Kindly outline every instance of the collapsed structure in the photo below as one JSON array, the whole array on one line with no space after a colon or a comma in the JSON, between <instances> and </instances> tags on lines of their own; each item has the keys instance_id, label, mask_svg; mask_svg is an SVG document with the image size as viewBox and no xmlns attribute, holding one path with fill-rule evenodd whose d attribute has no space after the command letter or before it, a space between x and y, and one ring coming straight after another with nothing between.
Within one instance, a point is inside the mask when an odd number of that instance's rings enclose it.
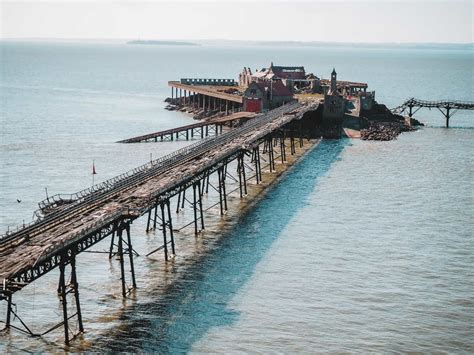
<instances>
[{"instance_id":1,"label":"collapsed structure","mask_svg":"<svg viewBox=\"0 0 474 355\"><path fill-rule=\"evenodd\" d=\"M294 101L316 101L321 104L319 116L325 125L340 125L349 118L354 120L354 130L358 129L358 120L361 116L361 112L367 112L372 110L376 104L375 99L375 92L369 92L367 83L337 80L337 71L333 69L329 79L323 79L312 73L308 73L303 66L284 66L274 65L272 61L268 67L253 71L248 67L244 67L238 77L238 81L231 79L202 79L190 78L168 82L172 89L172 96L166 100L170 103L168 109L176 109L193 113L196 119L209 119L216 116L242 111L254 113L265 112Z\"/></svg>"},{"instance_id":2,"label":"collapsed structure","mask_svg":"<svg viewBox=\"0 0 474 355\"><path fill-rule=\"evenodd\" d=\"M287 102L290 95L294 99L301 95L323 95L326 103L324 113L325 117L330 118L341 118L345 112L346 100L352 100L355 96L360 103L361 108L367 110L371 109L375 100L375 92L368 92L366 83L343 81L338 81L335 69L333 69L330 80L322 79L312 73L306 73L304 66L275 66L272 62L268 68L263 68L254 72L249 67L244 67L239 76L238 86L244 89L243 94L244 100L247 99L247 106L244 102L244 109L252 111L259 110L257 111L271 109Z\"/></svg>"}]
</instances>

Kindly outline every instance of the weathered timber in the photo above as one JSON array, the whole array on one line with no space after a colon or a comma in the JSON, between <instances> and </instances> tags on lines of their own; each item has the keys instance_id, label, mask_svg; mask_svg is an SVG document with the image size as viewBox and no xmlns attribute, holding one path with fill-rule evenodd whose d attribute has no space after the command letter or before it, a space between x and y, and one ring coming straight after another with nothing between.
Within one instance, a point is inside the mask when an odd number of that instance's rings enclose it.
<instances>
[{"instance_id":1,"label":"weathered timber","mask_svg":"<svg viewBox=\"0 0 474 355\"><path fill-rule=\"evenodd\" d=\"M211 133L217 135L223 133L222 126L235 121L246 120L255 117L256 113L246 112L238 112L224 117L200 122L171 129L156 132L123 140L118 141L118 143L129 143L152 142L170 141L175 137L177 141L180 137L184 137L187 140L194 138L195 133L199 134L200 133L199 129L205 128L205 135L203 130L203 136L207 137Z\"/></svg>"}]
</instances>

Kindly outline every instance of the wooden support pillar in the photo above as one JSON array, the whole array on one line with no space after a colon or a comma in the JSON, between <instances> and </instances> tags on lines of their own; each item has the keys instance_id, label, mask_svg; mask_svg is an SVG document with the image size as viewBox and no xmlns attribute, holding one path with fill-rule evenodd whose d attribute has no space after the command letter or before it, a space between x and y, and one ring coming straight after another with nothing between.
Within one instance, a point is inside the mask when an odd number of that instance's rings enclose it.
<instances>
[{"instance_id":1,"label":"wooden support pillar","mask_svg":"<svg viewBox=\"0 0 474 355\"><path fill-rule=\"evenodd\" d=\"M148 212L147 223L146 229L146 233L148 233L150 230L151 216L152 210L151 208Z\"/></svg>"},{"instance_id":2,"label":"wooden support pillar","mask_svg":"<svg viewBox=\"0 0 474 355\"><path fill-rule=\"evenodd\" d=\"M118 232L118 253L120 265L121 275L122 296L126 298L126 289L125 276L124 263L123 242L123 228L124 227L120 226Z\"/></svg>"},{"instance_id":3,"label":"wooden support pillar","mask_svg":"<svg viewBox=\"0 0 474 355\"><path fill-rule=\"evenodd\" d=\"M162 228L163 240L164 251L165 261L168 261L168 246L166 229L165 214L164 208L164 204L162 201L160 204L161 212L162 220L161 218L162 224L161 223Z\"/></svg>"},{"instance_id":4,"label":"wooden support pillar","mask_svg":"<svg viewBox=\"0 0 474 355\"><path fill-rule=\"evenodd\" d=\"M186 187L183 187L182 202L181 208L184 209L185 202L186 196Z\"/></svg>"},{"instance_id":5,"label":"wooden support pillar","mask_svg":"<svg viewBox=\"0 0 474 355\"><path fill-rule=\"evenodd\" d=\"M201 180L202 182L200 188L201 188L200 193L201 198L205 193L205 186L207 178L209 174L208 170L207 172L205 172L202 180Z\"/></svg>"},{"instance_id":6,"label":"wooden support pillar","mask_svg":"<svg viewBox=\"0 0 474 355\"><path fill-rule=\"evenodd\" d=\"M237 168L239 176L239 186L240 198L244 197L247 193L247 180L245 176L245 167L244 158L245 154L243 152L238 156L237 161Z\"/></svg>"},{"instance_id":7,"label":"wooden support pillar","mask_svg":"<svg viewBox=\"0 0 474 355\"><path fill-rule=\"evenodd\" d=\"M153 230L156 230L157 223L158 217L158 206L156 203L154 210L154 215L153 226Z\"/></svg>"},{"instance_id":8,"label":"wooden support pillar","mask_svg":"<svg viewBox=\"0 0 474 355\"><path fill-rule=\"evenodd\" d=\"M59 287L58 287L62 305L63 315L64 334L65 340L65 344L69 346L69 330L68 321L67 298L65 279L65 267L66 263L65 256L64 254L60 256L59 271L60 269Z\"/></svg>"},{"instance_id":9,"label":"wooden support pillar","mask_svg":"<svg viewBox=\"0 0 474 355\"><path fill-rule=\"evenodd\" d=\"M130 266L131 277L132 279L132 284L133 288L136 288L136 283L134 267L133 253L133 249L131 240L130 229L130 225L126 223L125 231L126 229L127 238L128 250Z\"/></svg>"},{"instance_id":10,"label":"wooden support pillar","mask_svg":"<svg viewBox=\"0 0 474 355\"><path fill-rule=\"evenodd\" d=\"M194 224L195 234L197 237L198 233L198 225L197 208L197 198L196 193L197 195L196 187L197 189L196 183L193 183L193 206L194 220Z\"/></svg>"},{"instance_id":11,"label":"wooden support pillar","mask_svg":"<svg viewBox=\"0 0 474 355\"><path fill-rule=\"evenodd\" d=\"M7 306L6 323L6 328L9 329L11 324L12 303L12 293L9 293L7 296Z\"/></svg>"},{"instance_id":12,"label":"wooden support pillar","mask_svg":"<svg viewBox=\"0 0 474 355\"><path fill-rule=\"evenodd\" d=\"M225 105L226 115L228 115L228 100L225 100Z\"/></svg>"},{"instance_id":13,"label":"wooden support pillar","mask_svg":"<svg viewBox=\"0 0 474 355\"><path fill-rule=\"evenodd\" d=\"M110 260L113 256L113 251L115 236L116 232L115 227L114 225L114 229L112 234L110 246L109 251L109 258ZM148 232L148 228L147 226L147 230Z\"/></svg>"},{"instance_id":14,"label":"wooden support pillar","mask_svg":"<svg viewBox=\"0 0 474 355\"><path fill-rule=\"evenodd\" d=\"M224 214L223 197L223 190L222 186L223 176L222 178L223 170L221 166L217 171L218 171L218 186L219 198L220 214L222 215Z\"/></svg>"},{"instance_id":15,"label":"wooden support pillar","mask_svg":"<svg viewBox=\"0 0 474 355\"><path fill-rule=\"evenodd\" d=\"M76 311L77 315L79 332L83 332L84 331L80 301L79 296L79 287L77 279L76 268L76 256L77 255L73 254L70 262L71 268L71 286L73 290L76 306Z\"/></svg>"},{"instance_id":16,"label":"wooden support pillar","mask_svg":"<svg viewBox=\"0 0 474 355\"><path fill-rule=\"evenodd\" d=\"M247 190L246 177L245 164L244 160L245 156L245 153L242 152L241 157L241 168L243 180L244 188L244 195L247 195Z\"/></svg>"},{"instance_id":17,"label":"wooden support pillar","mask_svg":"<svg viewBox=\"0 0 474 355\"><path fill-rule=\"evenodd\" d=\"M243 198L243 194L242 177L242 170L243 164L242 159L242 155L239 155L238 157L237 174L238 172L239 186L240 198Z\"/></svg>"},{"instance_id":18,"label":"wooden support pillar","mask_svg":"<svg viewBox=\"0 0 474 355\"><path fill-rule=\"evenodd\" d=\"M255 167L255 169L256 183L259 184L259 179L258 166L257 155L257 151L255 147L253 150L253 160Z\"/></svg>"},{"instance_id":19,"label":"wooden support pillar","mask_svg":"<svg viewBox=\"0 0 474 355\"><path fill-rule=\"evenodd\" d=\"M202 198L204 187L203 188L204 182L204 180L202 180L202 187L200 182L197 183L198 187L199 204L199 208L201 223L201 230L203 230L205 229L204 222L203 210L202 203Z\"/></svg>"},{"instance_id":20,"label":"wooden support pillar","mask_svg":"<svg viewBox=\"0 0 474 355\"><path fill-rule=\"evenodd\" d=\"M267 141L266 147L268 151L269 167L271 173L274 169L275 171L274 162L274 152L273 148L272 139L270 136ZM265 151L265 148L264 149Z\"/></svg>"},{"instance_id":21,"label":"wooden support pillar","mask_svg":"<svg viewBox=\"0 0 474 355\"><path fill-rule=\"evenodd\" d=\"M446 120L446 128L449 128L450 111L450 108L451 110L450 106L447 106L446 109L446 116L445 114Z\"/></svg>"},{"instance_id":22,"label":"wooden support pillar","mask_svg":"<svg viewBox=\"0 0 474 355\"><path fill-rule=\"evenodd\" d=\"M179 213L180 205L181 201L182 187L181 187L179 192L178 194L178 198L176 210L176 213Z\"/></svg>"},{"instance_id":23,"label":"wooden support pillar","mask_svg":"<svg viewBox=\"0 0 474 355\"><path fill-rule=\"evenodd\" d=\"M285 140L284 136L281 136L280 139L280 149L282 164L286 161L286 153Z\"/></svg>"},{"instance_id":24,"label":"wooden support pillar","mask_svg":"<svg viewBox=\"0 0 474 355\"><path fill-rule=\"evenodd\" d=\"M168 221L167 223L169 228L171 243L171 248L172 254L174 257L175 253L175 248L174 235L172 221L170 205L170 201L168 198L165 203L166 203L166 206L168 214Z\"/></svg>"}]
</instances>

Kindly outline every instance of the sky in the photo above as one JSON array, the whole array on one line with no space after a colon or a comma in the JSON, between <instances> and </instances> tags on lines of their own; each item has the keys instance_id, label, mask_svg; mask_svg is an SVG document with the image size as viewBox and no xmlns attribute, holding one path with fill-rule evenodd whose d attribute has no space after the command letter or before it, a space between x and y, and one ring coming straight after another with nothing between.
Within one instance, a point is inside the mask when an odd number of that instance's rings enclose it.
<instances>
[{"instance_id":1,"label":"sky","mask_svg":"<svg viewBox=\"0 0 474 355\"><path fill-rule=\"evenodd\" d=\"M405 43L473 43L473 0L396 1L380 0L364 1L360 0L330 1L226 1L188 1L76 0L46 1L0 0L1 38L115 39L148 39L171 40L212 39L287 41L361 42L370 43L386 42Z\"/></svg>"}]
</instances>

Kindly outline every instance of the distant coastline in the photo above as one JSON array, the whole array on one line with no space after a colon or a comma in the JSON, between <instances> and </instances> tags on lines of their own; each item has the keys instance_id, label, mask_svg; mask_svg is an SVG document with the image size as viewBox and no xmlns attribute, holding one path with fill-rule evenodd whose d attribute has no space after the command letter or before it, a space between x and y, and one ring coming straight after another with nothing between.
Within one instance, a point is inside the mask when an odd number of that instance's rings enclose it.
<instances>
[{"instance_id":1,"label":"distant coastline","mask_svg":"<svg viewBox=\"0 0 474 355\"><path fill-rule=\"evenodd\" d=\"M176 41L156 40L132 40L125 43L127 44L140 45L164 45L183 46L199 46L200 44L189 42Z\"/></svg>"},{"instance_id":2,"label":"distant coastline","mask_svg":"<svg viewBox=\"0 0 474 355\"><path fill-rule=\"evenodd\" d=\"M23 37L21 38L0 38L0 43L24 42L41 43L81 43L104 44L115 44L120 45L127 44L173 46L229 46L262 47L295 48L299 47L316 48L356 48L360 49L364 48L373 49L436 50L464 50L474 51L474 43L438 43L416 42L411 43L403 42L398 43L382 42L373 43L359 42L341 42L319 41L255 41L237 40L215 39L190 39L182 41L180 40L132 40L125 38L119 39L95 38L97 39L77 38L31 38Z\"/></svg>"}]
</instances>

